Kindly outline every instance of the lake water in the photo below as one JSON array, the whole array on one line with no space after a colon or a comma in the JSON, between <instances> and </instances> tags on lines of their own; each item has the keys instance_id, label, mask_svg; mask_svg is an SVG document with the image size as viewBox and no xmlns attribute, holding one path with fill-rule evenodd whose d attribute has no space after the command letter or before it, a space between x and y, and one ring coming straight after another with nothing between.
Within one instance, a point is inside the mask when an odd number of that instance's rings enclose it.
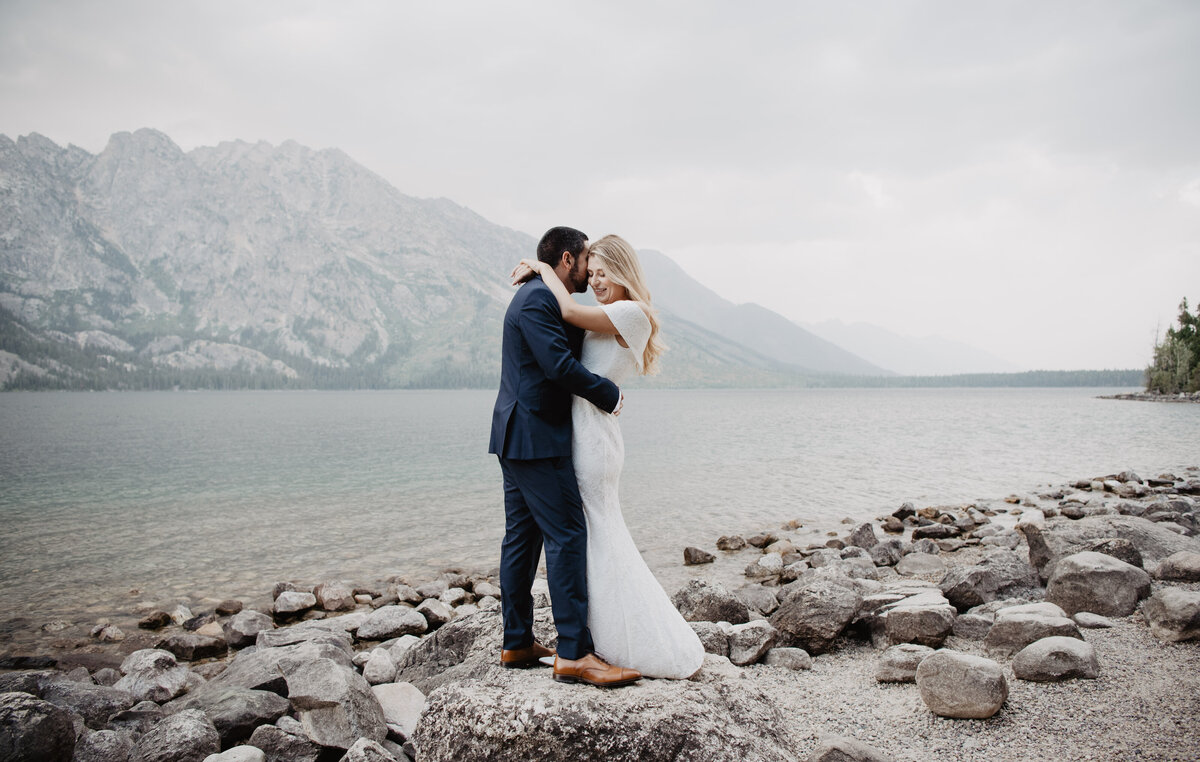
<instances>
[{"instance_id":1,"label":"lake water","mask_svg":"<svg viewBox=\"0 0 1200 762\"><path fill-rule=\"evenodd\" d=\"M499 467L486 452L493 391L397 392L11 393L0 396L0 619L99 616L144 600L262 595L279 579L374 581L395 573L424 574L451 563L486 568L496 565L503 521ZM653 569L677 568L685 544L710 548L720 534L749 532L795 518L820 529L836 528L841 518L870 519L910 500L927 505L991 499L1131 467L1146 475L1200 463L1200 406L1097 400L1098 394L1124 390L1068 389L911 389L901 390L630 391L621 420L628 452L621 494L628 524Z\"/></svg>"}]
</instances>

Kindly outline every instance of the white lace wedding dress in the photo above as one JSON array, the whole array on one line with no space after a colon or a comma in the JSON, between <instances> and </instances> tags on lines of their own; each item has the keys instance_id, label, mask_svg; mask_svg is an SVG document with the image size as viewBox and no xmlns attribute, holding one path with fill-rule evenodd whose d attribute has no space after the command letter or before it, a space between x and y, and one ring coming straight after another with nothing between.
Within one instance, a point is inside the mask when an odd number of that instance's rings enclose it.
<instances>
[{"instance_id":1,"label":"white lace wedding dress","mask_svg":"<svg viewBox=\"0 0 1200 762\"><path fill-rule=\"evenodd\" d=\"M604 412L578 396L573 401L573 459L587 523L587 582L589 601L588 624L598 656L612 664L637 670L647 677L688 678L702 666L704 648L644 562L624 522L618 495L618 485L624 459L624 447L617 417ZM586 333L580 362L589 370L620 384L639 369L650 331L649 319L633 301L624 300L602 306L629 347L621 347L615 335Z\"/></svg>"}]
</instances>

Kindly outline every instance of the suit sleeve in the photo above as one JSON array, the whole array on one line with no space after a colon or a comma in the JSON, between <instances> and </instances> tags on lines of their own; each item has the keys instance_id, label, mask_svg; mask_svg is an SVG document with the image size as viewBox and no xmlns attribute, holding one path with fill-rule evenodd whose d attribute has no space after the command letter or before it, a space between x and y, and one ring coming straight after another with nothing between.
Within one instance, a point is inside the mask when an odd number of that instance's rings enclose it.
<instances>
[{"instance_id":1,"label":"suit sleeve","mask_svg":"<svg viewBox=\"0 0 1200 762\"><path fill-rule=\"evenodd\" d=\"M571 353L561 318L561 313L553 296L548 291L528 300L521 308L518 323L534 358L549 380L565 388L573 394L587 400L602 410L613 412L621 399L618 387L610 381L587 370Z\"/></svg>"}]
</instances>

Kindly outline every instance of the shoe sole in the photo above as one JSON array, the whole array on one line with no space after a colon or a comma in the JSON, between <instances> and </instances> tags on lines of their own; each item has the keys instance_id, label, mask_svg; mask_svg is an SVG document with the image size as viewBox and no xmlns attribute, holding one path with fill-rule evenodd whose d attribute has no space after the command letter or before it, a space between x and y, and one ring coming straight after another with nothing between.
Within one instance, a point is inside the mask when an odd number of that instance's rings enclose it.
<instances>
[{"instance_id":1,"label":"shoe sole","mask_svg":"<svg viewBox=\"0 0 1200 762\"><path fill-rule=\"evenodd\" d=\"M510 669L527 669L535 667L542 667L549 666L537 659L529 661L509 662L501 662L502 667Z\"/></svg>"},{"instance_id":2,"label":"shoe sole","mask_svg":"<svg viewBox=\"0 0 1200 762\"><path fill-rule=\"evenodd\" d=\"M611 688L620 687L632 684L641 679L640 677L624 680L608 682L596 682L580 677L571 676L555 673L553 676L554 681L564 683L582 683L596 687L605 688Z\"/></svg>"}]
</instances>

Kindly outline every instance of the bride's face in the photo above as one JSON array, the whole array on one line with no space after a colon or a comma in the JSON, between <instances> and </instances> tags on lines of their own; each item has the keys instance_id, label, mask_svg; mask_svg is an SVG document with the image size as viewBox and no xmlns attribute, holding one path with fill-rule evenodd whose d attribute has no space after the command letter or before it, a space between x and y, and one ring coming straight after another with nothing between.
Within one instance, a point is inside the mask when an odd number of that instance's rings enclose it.
<instances>
[{"instance_id":1,"label":"bride's face","mask_svg":"<svg viewBox=\"0 0 1200 762\"><path fill-rule=\"evenodd\" d=\"M592 261L588 273L590 284L597 302L601 304L608 304L628 298L625 288L609 279L600 261L597 259Z\"/></svg>"}]
</instances>

